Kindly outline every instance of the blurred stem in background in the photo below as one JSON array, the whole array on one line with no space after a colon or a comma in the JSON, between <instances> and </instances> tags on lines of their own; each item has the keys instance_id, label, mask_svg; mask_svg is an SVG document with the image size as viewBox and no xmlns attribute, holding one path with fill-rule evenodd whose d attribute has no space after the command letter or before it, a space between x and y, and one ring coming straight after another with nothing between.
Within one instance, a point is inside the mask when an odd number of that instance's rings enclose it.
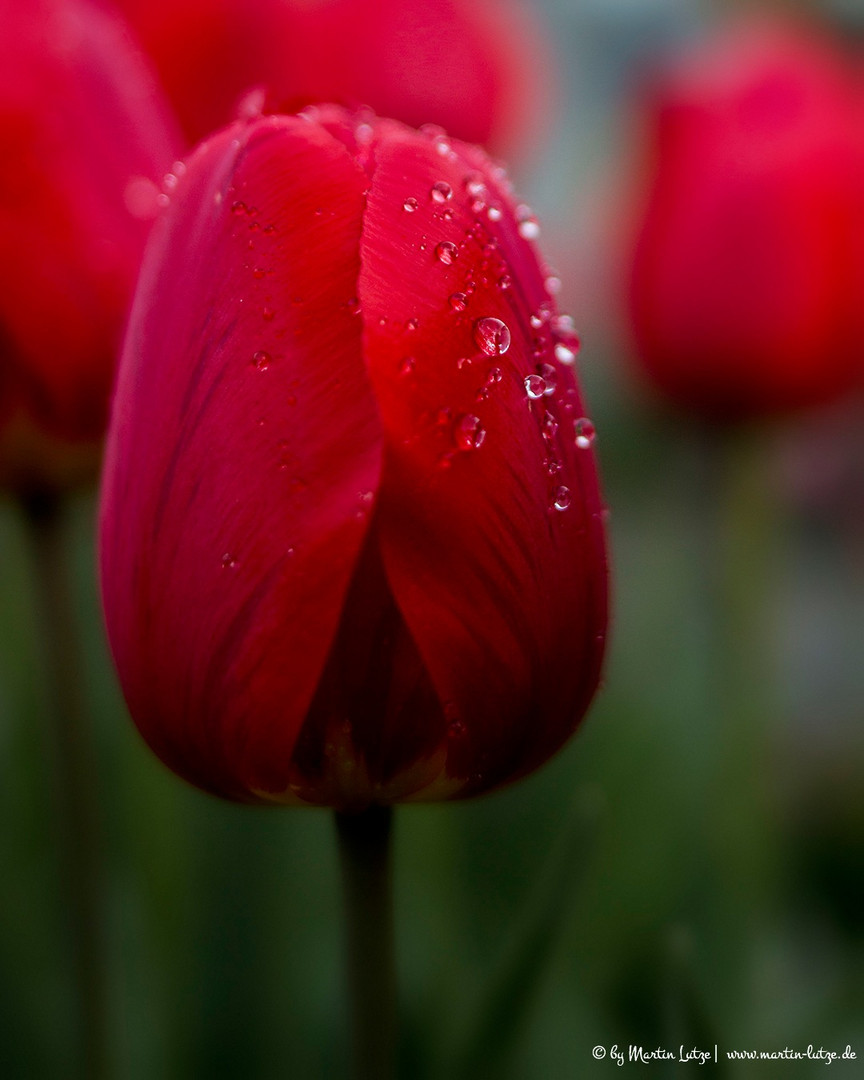
<instances>
[{"instance_id":1,"label":"blurred stem in background","mask_svg":"<svg viewBox=\"0 0 864 1080\"><path fill-rule=\"evenodd\" d=\"M392 811L390 807L373 806L359 814L337 813L336 820L344 895L347 975L350 1017L352 1030L353 1080L391 1080L395 1075L397 1025L391 844Z\"/></svg>"},{"instance_id":2,"label":"blurred stem in background","mask_svg":"<svg viewBox=\"0 0 864 1080\"><path fill-rule=\"evenodd\" d=\"M69 1072L86 1080L106 1080L110 1072L108 1062L108 1023L103 873L93 737L81 689L82 662L77 633L69 546L66 542L67 508L61 494L42 489L21 497L20 502L26 524L34 571L38 627L42 644L43 680L49 711L48 741L59 853L60 893L67 916L79 1035L79 1070Z\"/></svg>"},{"instance_id":3,"label":"blurred stem in background","mask_svg":"<svg viewBox=\"0 0 864 1080\"><path fill-rule=\"evenodd\" d=\"M752 955L752 946L769 906L777 880L776 778L773 770L771 748L775 722L777 665L772 642L773 595L782 524L770 474L772 445L764 429L730 428L703 431L704 468L702 501L705 571L707 590L709 669L707 712L715 725L715 754L716 813L710 817L712 870L723 877L713 883L726 910L717 913L723 924L713 943L720 949L729 948L731 956Z\"/></svg>"}]
</instances>

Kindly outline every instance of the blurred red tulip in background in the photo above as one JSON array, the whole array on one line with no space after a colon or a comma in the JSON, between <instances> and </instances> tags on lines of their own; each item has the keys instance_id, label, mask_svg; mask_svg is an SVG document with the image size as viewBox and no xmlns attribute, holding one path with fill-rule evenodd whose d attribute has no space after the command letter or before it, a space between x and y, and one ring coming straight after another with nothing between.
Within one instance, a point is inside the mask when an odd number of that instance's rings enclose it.
<instances>
[{"instance_id":1,"label":"blurred red tulip in background","mask_svg":"<svg viewBox=\"0 0 864 1080\"><path fill-rule=\"evenodd\" d=\"M606 556L592 436L572 371L577 342L568 318L557 314L533 240L539 228L529 209L515 202L503 172L475 149L386 120L329 106L235 124L206 141L188 161L146 257L123 356L106 463L101 520L102 584L110 641L132 715L155 752L178 773L205 789L235 799L357 807L408 798L439 799L486 790L536 768L568 738L585 712L597 685L606 629Z\"/></svg>"},{"instance_id":2,"label":"blurred red tulip in background","mask_svg":"<svg viewBox=\"0 0 864 1080\"><path fill-rule=\"evenodd\" d=\"M0 0L0 142L4 158L0 178L0 469L3 478L24 482L39 470L40 439L97 440L104 432L108 398L125 317L146 236L158 208L159 187L178 150L177 137L151 74L119 21L87 0Z\"/></svg>"},{"instance_id":3,"label":"blurred red tulip in background","mask_svg":"<svg viewBox=\"0 0 864 1080\"><path fill-rule=\"evenodd\" d=\"M655 87L652 103L653 169L632 266L631 305L639 360L657 387L679 404L722 423L826 402L861 381L864 366L864 140L861 84L854 79L841 49L810 28L759 22L734 26L686 58Z\"/></svg>"},{"instance_id":4,"label":"blurred red tulip in background","mask_svg":"<svg viewBox=\"0 0 864 1080\"><path fill-rule=\"evenodd\" d=\"M543 37L540 21L518 0L290 0L119 0L154 59L192 142L235 119L238 104L247 92L260 86L278 111L292 111L314 101L338 101L351 107L365 105L417 127L428 122L441 125L455 137L480 144L509 157L533 145L549 119L551 51Z\"/></svg>"}]
</instances>

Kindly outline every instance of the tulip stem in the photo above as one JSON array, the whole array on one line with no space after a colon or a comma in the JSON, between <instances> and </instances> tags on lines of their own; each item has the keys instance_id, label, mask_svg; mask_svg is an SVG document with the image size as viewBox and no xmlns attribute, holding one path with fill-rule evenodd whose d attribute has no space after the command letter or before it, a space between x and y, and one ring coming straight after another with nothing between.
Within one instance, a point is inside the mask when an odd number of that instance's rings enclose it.
<instances>
[{"instance_id":1,"label":"tulip stem","mask_svg":"<svg viewBox=\"0 0 864 1080\"><path fill-rule=\"evenodd\" d=\"M390 1080L395 1074L396 1014L396 991L391 851L390 843L392 814L389 807L374 806L358 814L337 813L336 817L345 904L347 978L352 1034L353 1080Z\"/></svg>"},{"instance_id":2,"label":"tulip stem","mask_svg":"<svg viewBox=\"0 0 864 1080\"><path fill-rule=\"evenodd\" d=\"M108 1075L107 1048L107 993L103 935L102 877L97 808L94 784L94 749L80 690L81 668L71 583L69 578L65 537L65 508L63 498L55 492L37 491L20 498L34 565L39 640L44 652L44 680L49 702L48 742L51 758L51 777L56 815L62 889L72 952L73 990L78 1010L80 1067L79 1075L87 1080L103 1080Z\"/></svg>"}]
</instances>

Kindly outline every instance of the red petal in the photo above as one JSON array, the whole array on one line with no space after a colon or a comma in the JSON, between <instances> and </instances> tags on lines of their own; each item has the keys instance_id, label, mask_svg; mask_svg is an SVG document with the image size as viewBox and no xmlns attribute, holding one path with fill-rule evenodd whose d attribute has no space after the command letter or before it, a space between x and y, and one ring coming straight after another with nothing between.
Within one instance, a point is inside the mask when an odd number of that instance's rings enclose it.
<instances>
[{"instance_id":1,"label":"red petal","mask_svg":"<svg viewBox=\"0 0 864 1080\"><path fill-rule=\"evenodd\" d=\"M301 119L273 118L223 132L197 151L149 253L133 314L118 387L105 476L102 527L103 590L111 642L131 710L145 737L169 765L202 787L236 798L285 791L291 753L332 642L379 481L381 446L380 422L362 359L361 326L356 298L365 178L336 139Z\"/></svg>"},{"instance_id":2,"label":"red petal","mask_svg":"<svg viewBox=\"0 0 864 1080\"><path fill-rule=\"evenodd\" d=\"M452 721L448 771L466 780L469 790L485 788L529 770L553 752L572 731L596 688L606 624L606 577L601 505L592 450L575 446L574 423L584 412L571 369L555 361L548 320L539 330L531 326L531 314L547 318L553 308L533 246L519 234L513 205L481 155L460 146L455 149L382 121L374 145L374 170L363 234L360 290L366 325L365 349L385 432L385 466L380 501L383 558L393 592ZM500 355L487 356L478 346L477 319L500 319L511 330L511 345ZM529 402L524 381L540 363L550 364L558 385L552 397ZM488 206L501 211L500 221L489 221ZM560 488L560 502L570 502L564 511L553 508Z\"/></svg>"},{"instance_id":3,"label":"red petal","mask_svg":"<svg viewBox=\"0 0 864 1080\"><path fill-rule=\"evenodd\" d=\"M127 309L152 217L135 216L130 200L139 185L150 190L154 214L158 188L180 149L152 76L122 23L88 0L13 2L0 3L0 134L6 162L0 173L0 312L4 341L4 362L16 365L20 390L29 408L51 432L73 439L101 438L106 420L107 402Z\"/></svg>"}]
</instances>

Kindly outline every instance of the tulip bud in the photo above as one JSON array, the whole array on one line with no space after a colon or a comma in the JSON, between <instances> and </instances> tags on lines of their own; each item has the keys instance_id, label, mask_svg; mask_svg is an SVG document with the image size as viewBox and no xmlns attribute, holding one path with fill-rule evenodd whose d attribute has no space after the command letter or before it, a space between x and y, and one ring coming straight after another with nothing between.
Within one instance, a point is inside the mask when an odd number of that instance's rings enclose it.
<instances>
[{"instance_id":1,"label":"tulip bud","mask_svg":"<svg viewBox=\"0 0 864 1080\"><path fill-rule=\"evenodd\" d=\"M233 799L359 807L369 803L470 795L519 777L547 759L575 729L597 686L606 628L605 544L590 425L573 375L575 340L568 318L557 316L532 239L538 225L525 206L516 206L502 171L474 148L415 132L395 122L321 106L296 117L274 116L234 125L205 142L191 157L146 256L121 365L104 475L101 526L102 587L109 637L131 714L154 751L175 771L204 789Z\"/></svg>"},{"instance_id":2,"label":"tulip bud","mask_svg":"<svg viewBox=\"0 0 864 1080\"><path fill-rule=\"evenodd\" d=\"M338 101L353 107L362 104L415 126L432 123L444 126L451 134L507 155L534 144L549 115L551 51L531 10L518 0L307 0L119 0L154 60L191 140L197 141L234 118L238 104L252 88L263 87L269 104L289 112L319 100Z\"/></svg>"},{"instance_id":3,"label":"tulip bud","mask_svg":"<svg viewBox=\"0 0 864 1080\"><path fill-rule=\"evenodd\" d=\"M853 83L839 50L810 33L761 23L738 26L687 59L656 89L651 127L654 140L653 171L633 261L631 303L639 361L652 381L675 402L717 421L732 421L819 404L843 393L861 378L864 335L861 300L864 289L864 149L860 126L860 87Z\"/></svg>"},{"instance_id":4,"label":"tulip bud","mask_svg":"<svg viewBox=\"0 0 864 1080\"><path fill-rule=\"evenodd\" d=\"M0 5L0 137L7 160L0 177L0 478L16 485L45 481L92 458L106 423L107 402L126 312L147 233L157 210L158 187L176 155L177 146L169 119L150 75L122 25L88 0L1 0Z\"/></svg>"}]
</instances>

